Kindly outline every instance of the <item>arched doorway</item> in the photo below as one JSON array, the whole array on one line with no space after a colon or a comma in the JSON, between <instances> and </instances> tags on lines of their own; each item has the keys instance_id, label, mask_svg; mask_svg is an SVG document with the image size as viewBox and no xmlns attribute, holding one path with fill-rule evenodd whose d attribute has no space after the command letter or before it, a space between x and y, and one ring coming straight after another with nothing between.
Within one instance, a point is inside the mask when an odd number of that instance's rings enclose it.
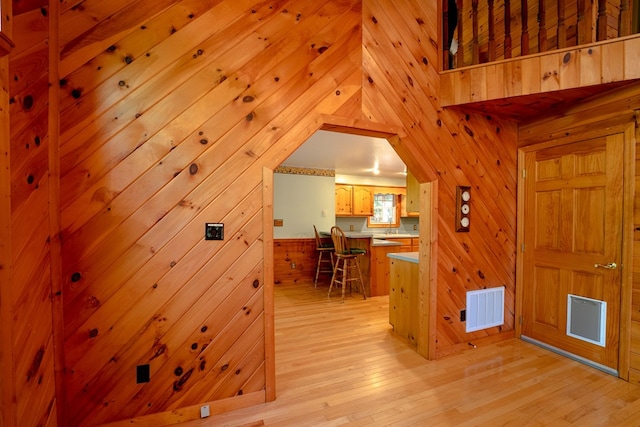
<instances>
[{"instance_id":1,"label":"arched doorway","mask_svg":"<svg viewBox=\"0 0 640 427\"><path fill-rule=\"evenodd\" d=\"M436 257L437 225L435 210L437 209L436 197L437 193L437 182L420 184L420 223L418 231L419 236L419 303L420 311L418 319L418 330L423 339L418 340L417 352L428 359L435 359L435 278L436 270L434 266ZM273 198L274 190L274 169L263 168L263 206L264 242L265 252L264 256L265 286L265 351L267 387L267 400L275 400L275 383L276 379L275 362L275 331L274 320L275 316L274 297L274 236L273 232L274 216ZM394 149L400 142L399 130L389 126L369 122L347 123L336 123L328 121L319 129L361 136L370 136L386 139ZM302 141L296 148L305 143Z\"/></svg>"}]
</instances>

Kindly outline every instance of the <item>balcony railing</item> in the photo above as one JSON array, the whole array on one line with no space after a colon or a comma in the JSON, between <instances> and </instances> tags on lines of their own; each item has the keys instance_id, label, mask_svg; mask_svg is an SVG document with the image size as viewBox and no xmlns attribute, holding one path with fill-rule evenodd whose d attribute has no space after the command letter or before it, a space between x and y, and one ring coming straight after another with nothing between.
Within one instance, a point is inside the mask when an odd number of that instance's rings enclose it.
<instances>
[{"instance_id":1,"label":"balcony railing","mask_svg":"<svg viewBox=\"0 0 640 427\"><path fill-rule=\"evenodd\" d=\"M558 49L586 44L630 35L638 32L638 16L640 12L639 0L443 0L443 69L458 68Z\"/></svg>"}]
</instances>

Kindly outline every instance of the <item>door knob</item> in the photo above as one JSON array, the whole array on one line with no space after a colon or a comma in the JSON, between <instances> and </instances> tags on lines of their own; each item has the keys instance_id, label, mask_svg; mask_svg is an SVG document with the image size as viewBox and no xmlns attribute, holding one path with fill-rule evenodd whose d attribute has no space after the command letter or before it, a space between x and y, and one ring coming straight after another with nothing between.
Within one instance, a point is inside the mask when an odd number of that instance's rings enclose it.
<instances>
[{"instance_id":1,"label":"door knob","mask_svg":"<svg viewBox=\"0 0 640 427\"><path fill-rule=\"evenodd\" d=\"M599 268L612 269L612 270L617 268L617 264L614 262L613 262L606 264L601 264L597 263L593 266L596 268Z\"/></svg>"}]
</instances>

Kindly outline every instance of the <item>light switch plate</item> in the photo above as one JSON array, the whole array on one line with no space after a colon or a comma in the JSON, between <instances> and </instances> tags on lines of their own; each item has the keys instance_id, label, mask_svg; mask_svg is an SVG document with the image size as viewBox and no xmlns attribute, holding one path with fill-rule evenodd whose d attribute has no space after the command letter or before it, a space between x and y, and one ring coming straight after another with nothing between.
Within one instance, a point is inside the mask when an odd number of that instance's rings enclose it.
<instances>
[{"instance_id":1,"label":"light switch plate","mask_svg":"<svg viewBox=\"0 0 640 427\"><path fill-rule=\"evenodd\" d=\"M205 223L205 240L224 240L224 224L220 223Z\"/></svg>"}]
</instances>

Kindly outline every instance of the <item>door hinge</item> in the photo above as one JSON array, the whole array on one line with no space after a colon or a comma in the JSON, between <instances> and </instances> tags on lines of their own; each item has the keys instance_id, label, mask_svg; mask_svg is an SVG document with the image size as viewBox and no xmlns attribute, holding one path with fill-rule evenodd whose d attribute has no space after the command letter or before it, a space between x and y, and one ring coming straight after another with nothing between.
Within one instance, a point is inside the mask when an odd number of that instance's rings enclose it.
<instances>
[{"instance_id":1,"label":"door hinge","mask_svg":"<svg viewBox=\"0 0 640 427\"><path fill-rule=\"evenodd\" d=\"M526 169L523 168L522 171L522 178L525 179L526 177Z\"/></svg>"}]
</instances>

